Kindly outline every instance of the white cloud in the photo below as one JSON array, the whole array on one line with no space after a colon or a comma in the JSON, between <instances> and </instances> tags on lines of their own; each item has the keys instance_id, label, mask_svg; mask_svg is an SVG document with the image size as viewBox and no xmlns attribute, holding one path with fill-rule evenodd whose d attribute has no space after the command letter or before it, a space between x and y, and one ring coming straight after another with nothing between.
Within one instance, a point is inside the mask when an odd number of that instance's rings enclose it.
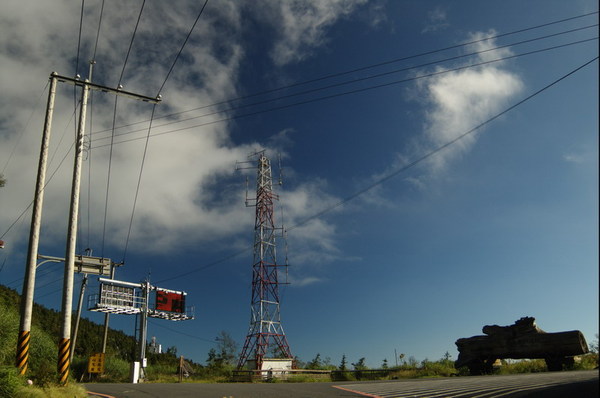
<instances>
[{"instance_id":1,"label":"white cloud","mask_svg":"<svg viewBox=\"0 0 600 398\"><path fill-rule=\"evenodd\" d=\"M516 94L520 93L524 85L518 74L510 71L509 67L502 63L495 63L477 67L448 72L420 82L419 88L424 97L428 109L426 113L425 133L431 146L438 147L456 138L462 134L500 112ZM476 135L469 135L430 159L434 170L442 170L450 160L470 149L476 140ZM479 53L475 62L483 62L511 55L510 48ZM495 46L493 39L474 44L467 52L488 50ZM477 33L472 35L469 41L477 40L495 33L491 31L486 33ZM439 67L438 72L446 70Z\"/></svg>"},{"instance_id":2,"label":"white cloud","mask_svg":"<svg viewBox=\"0 0 600 398\"><path fill-rule=\"evenodd\" d=\"M274 26L279 37L272 51L272 58L276 65L283 65L293 62L301 61L312 54L313 49L326 43L326 30L339 19L348 16L360 5L364 4L367 0L332 0L328 1L316 0L297 0L283 1L275 0L270 2L263 3L261 7L257 7L257 12L268 16L269 20Z\"/></svg>"},{"instance_id":3,"label":"white cloud","mask_svg":"<svg viewBox=\"0 0 600 398\"><path fill-rule=\"evenodd\" d=\"M249 11L236 0L211 3L197 25L162 93L163 101L157 108L157 115L173 114L170 118L154 120L153 136L175 128L183 131L150 138L135 214L130 249L173 251L190 244L229 244L240 232L245 234L252 228L254 217L243 205L243 184L233 174L236 160L244 160L260 144L233 145L226 122L189 129L198 121L183 121L188 115L179 112L212 104L236 96L240 68L244 59L242 14ZM48 2L6 0L0 7L0 86L3 92L0 103L0 167L16 145L15 154L3 173L9 184L1 189L0 234L11 224L32 199L46 98L43 88L52 70L67 76L74 75L80 9L67 0ZM139 139L115 145L111 156L108 145L111 131L102 131L112 126L114 99L111 95L95 92L93 106L93 134L91 158L91 194L88 198L88 160L84 165L81 199L80 227L84 236L88 228L87 213L90 208L92 244L96 251L103 232L108 160L112 156L106 235L106 242L121 250L127 235L144 147L147 124L134 125L117 130L116 142ZM151 2L146 4L122 81L126 90L150 96L156 95L200 7L198 1L176 2ZM262 17L264 22L278 27L279 37L272 44L279 63L288 63L303 58L324 41L324 32L339 18L348 15L362 1L308 2L274 2L267 6L279 11ZM47 243L56 243L65 238L73 152L66 156L73 136L73 89L61 83L58 91L54 117L51 150L57 154L49 169L48 178L64 157L64 162L46 189L42 238ZM115 87L121 72L140 5L105 4L93 80L97 83ZM311 247L311 251L325 253L320 259L336 253L333 225L316 220L295 230L295 241ZM288 216L293 222L321 208L322 201L334 200L326 194L327 186L309 184L295 189L288 205ZM86 76L95 43L100 2L86 3L78 72ZM121 97L118 102L117 127L149 119L152 106ZM26 243L26 228L15 227L4 240ZM269 144L280 150L291 143L285 131ZM34 105L41 96L33 118L21 136ZM216 114L201 121L216 120L224 116Z\"/></svg>"},{"instance_id":4,"label":"white cloud","mask_svg":"<svg viewBox=\"0 0 600 398\"><path fill-rule=\"evenodd\" d=\"M447 28L450 25L447 21L447 15L445 10L439 6L429 11L428 14L427 25L423 28L421 33L433 32Z\"/></svg>"},{"instance_id":5,"label":"white cloud","mask_svg":"<svg viewBox=\"0 0 600 398\"><path fill-rule=\"evenodd\" d=\"M294 278L291 274L288 279L288 281L292 287L302 287L315 284L322 283L326 280L325 279L312 276L308 277L298 278Z\"/></svg>"}]
</instances>

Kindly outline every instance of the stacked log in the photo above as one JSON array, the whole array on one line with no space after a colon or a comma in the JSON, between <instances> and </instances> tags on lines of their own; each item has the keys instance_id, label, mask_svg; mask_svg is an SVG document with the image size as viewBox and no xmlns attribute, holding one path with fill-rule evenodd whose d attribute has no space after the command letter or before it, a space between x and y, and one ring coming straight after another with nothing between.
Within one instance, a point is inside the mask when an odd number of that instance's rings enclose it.
<instances>
[{"instance_id":1,"label":"stacked log","mask_svg":"<svg viewBox=\"0 0 600 398\"><path fill-rule=\"evenodd\" d=\"M525 317L508 326L489 325L483 326L483 331L486 335L458 339L456 343L459 353L458 359L455 363L456 368L468 366L472 374L490 373L492 364L498 359L529 359L540 358L545 359L549 370L562 370L563 366L571 361L569 357L588 353L588 346L582 333L578 330L554 333L547 333L538 328L533 317Z\"/></svg>"}]
</instances>

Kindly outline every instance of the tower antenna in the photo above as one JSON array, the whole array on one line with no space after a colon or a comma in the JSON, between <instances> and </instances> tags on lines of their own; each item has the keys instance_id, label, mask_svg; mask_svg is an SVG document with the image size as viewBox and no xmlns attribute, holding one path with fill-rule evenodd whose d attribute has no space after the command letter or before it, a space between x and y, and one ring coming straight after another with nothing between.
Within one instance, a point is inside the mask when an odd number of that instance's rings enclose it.
<instances>
[{"instance_id":1,"label":"tower antenna","mask_svg":"<svg viewBox=\"0 0 600 398\"><path fill-rule=\"evenodd\" d=\"M250 327L238 363L238 370L246 367L262 370L265 359L288 359L291 367L293 357L282 326L280 316L280 305L278 273L280 267L287 267L287 263L278 264L276 257L276 232L284 228L275 228L274 219L274 202L280 198L273 191L273 184L271 166L269 158L262 151L254 154L257 158L256 213L254 235L254 248Z\"/></svg>"}]
</instances>

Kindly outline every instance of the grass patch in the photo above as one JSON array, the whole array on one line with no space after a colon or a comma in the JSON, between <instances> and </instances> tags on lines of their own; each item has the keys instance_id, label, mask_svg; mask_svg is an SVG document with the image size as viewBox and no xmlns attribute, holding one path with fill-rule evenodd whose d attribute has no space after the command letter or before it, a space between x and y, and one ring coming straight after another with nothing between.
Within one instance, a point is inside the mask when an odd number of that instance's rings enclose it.
<instances>
[{"instance_id":1,"label":"grass patch","mask_svg":"<svg viewBox=\"0 0 600 398\"><path fill-rule=\"evenodd\" d=\"M73 398L85 398L88 396L84 387L75 383L71 383L65 387L53 386L44 387L28 386L20 387L12 397L17 398L62 398L66 397Z\"/></svg>"}]
</instances>

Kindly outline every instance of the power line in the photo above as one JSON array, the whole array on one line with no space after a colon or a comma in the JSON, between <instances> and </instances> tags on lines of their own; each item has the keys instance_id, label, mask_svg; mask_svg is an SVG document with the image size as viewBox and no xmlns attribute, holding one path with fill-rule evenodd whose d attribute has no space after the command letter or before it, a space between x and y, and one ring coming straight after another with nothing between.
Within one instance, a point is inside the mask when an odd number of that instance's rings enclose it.
<instances>
[{"instance_id":1,"label":"power line","mask_svg":"<svg viewBox=\"0 0 600 398\"><path fill-rule=\"evenodd\" d=\"M158 97L162 91L170 76L177 62L191 35L194 30L196 25L204 11L205 8L209 0L205 0L205 1L197 16L195 21L189 31L186 37L169 70L161 86L158 91L157 96Z\"/></svg>"},{"instance_id":2,"label":"power line","mask_svg":"<svg viewBox=\"0 0 600 398\"><path fill-rule=\"evenodd\" d=\"M251 116L257 114L287 108L293 106L301 105L307 103L336 97L338 96L351 94L357 92L368 90L381 87L388 85L402 83L400 82L409 81L406 79L403 80L387 83L385 85L381 85L365 88L367 89L354 90L349 92L341 93L330 96L314 99L309 101L305 101L298 103L286 105L285 106L247 114L230 117L223 119L206 123L199 125L176 130L168 131L153 135L152 136L165 134L192 128L203 126L209 124L217 123L238 118L243 117ZM588 15L597 14L597 12L592 12L594 13L585 14L581 16L570 18L555 22L542 25L538 25L537 27L528 28L517 32L534 29L541 26L546 26L555 23ZM533 52L512 56L514 57L519 56L526 55L547 50L574 44L580 43L586 41L580 41L578 42L570 43L565 45L552 47L547 49L539 50ZM25 213L28 210L26 209L19 217L9 228L5 233L6 234L14 225ZM504 36L509 34L513 34L516 32L512 32L501 35L493 36L495 37L500 36ZM175 61L169 72L170 73L174 69ZM134 140L126 140L128 141L121 141L117 143L129 142ZM427 75L425 76L421 76L418 78L429 77L432 75ZM168 79L168 74L165 80L164 85ZM588 41L597 39L597 38L586 40ZM183 49L183 45L182 48L178 54L179 55ZM476 66L479 64L468 66L471 67ZM197 17L194 27L198 20ZM122 135L129 134L127 133L121 134ZM203 7L206 6L206 1ZM491 62L497 62L496 60ZM154 116L153 119L157 119ZM188 38L190 36L188 33ZM485 39L490 39L489 37ZM456 45L452 47L457 47ZM136 140L141 138L136 138ZM56 173L58 169L54 172ZM219 262L214 263L220 263Z\"/></svg>"},{"instance_id":3,"label":"power line","mask_svg":"<svg viewBox=\"0 0 600 398\"><path fill-rule=\"evenodd\" d=\"M325 100L375 89L407 82L451 72L501 61L522 56L529 55L573 45L588 42L593 40L597 40L597 37L590 39L582 40L561 45L550 47L521 54L517 54L497 59L451 69L414 77L394 81L382 84L335 94L303 101L259 111L224 118L187 127L165 131L151 135L153 137L161 135L169 134L191 129L242 118L289 108L314 102ZM120 141L116 143L112 142L115 137L111 137L111 146L143 139L144 137L134 138ZM5 236L25 213L27 208L21 214L0 237L1 238ZM137 132L141 130L135 130L130 132L119 134L118 137ZM95 148L100 148L109 146L109 144L96 146ZM49 183L52 177L58 170L57 168L47 183ZM104 138L92 140L92 142L104 139ZM64 163L64 157L60 164ZM164 126L169 124L165 124L158 127ZM144 138L148 139L148 135ZM103 239L103 247L104 245L104 237Z\"/></svg>"},{"instance_id":4,"label":"power line","mask_svg":"<svg viewBox=\"0 0 600 398\"><path fill-rule=\"evenodd\" d=\"M167 327L151 319L147 320L153 325L158 326L171 332L175 333L202 341L207 342L214 344L219 344L216 341L200 337L186 333L182 332L178 330Z\"/></svg>"},{"instance_id":5,"label":"power line","mask_svg":"<svg viewBox=\"0 0 600 398\"><path fill-rule=\"evenodd\" d=\"M131 234L134 217L141 184L142 177L149 143L150 134L152 126L152 122L153 118L151 117L146 138L140 169L138 177L132 210L125 245L122 262L125 263L128 247L129 242ZM152 115L153 117L156 107L156 103L152 109Z\"/></svg>"},{"instance_id":6,"label":"power line","mask_svg":"<svg viewBox=\"0 0 600 398\"><path fill-rule=\"evenodd\" d=\"M130 42L121 73L118 82L117 87L121 84L125 69L128 62L129 57L133 44L139 25L139 24L146 0L143 0L138 16Z\"/></svg>"},{"instance_id":7,"label":"power line","mask_svg":"<svg viewBox=\"0 0 600 398\"><path fill-rule=\"evenodd\" d=\"M92 152L91 137L93 129L93 105L94 93L92 90L89 94L90 110L90 133L85 136L89 137L88 158L88 174L87 197L87 247L90 248L91 230L91 208L92 186L91 182L92 180ZM91 63L90 70L90 75L92 74L93 66L96 62L96 57L102 22L105 2L106 1L102 0L100 12L98 20L98 24L92 58L90 62ZM92 75L89 79L92 80Z\"/></svg>"},{"instance_id":8,"label":"power line","mask_svg":"<svg viewBox=\"0 0 600 398\"><path fill-rule=\"evenodd\" d=\"M79 28L77 46L76 61L75 70L75 74L77 74L78 70L80 54L81 41L82 31L83 18L84 14L85 0L82 0L81 5Z\"/></svg>"},{"instance_id":9,"label":"power line","mask_svg":"<svg viewBox=\"0 0 600 398\"><path fill-rule=\"evenodd\" d=\"M37 107L41 100L49 85L49 80L43 89L34 105L25 125L21 128L17 135L17 139L3 167L1 174L3 174L8 166L25 131L28 127L32 119Z\"/></svg>"},{"instance_id":10,"label":"power line","mask_svg":"<svg viewBox=\"0 0 600 398\"><path fill-rule=\"evenodd\" d=\"M506 60L539 53L584 43L598 39L598 36L593 38L586 39L527 52L503 57L492 60L472 64L426 74L392 81L384 83L319 97L257 111L223 118L203 123L153 134L152 137L184 131L227 121L234 120L280 110L336 98L348 95L360 93L372 90L432 77L461 70L490 64ZM115 145L135 141L142 138L139 137L116 142ZM121 137L128 134L139 132L139 130L135 130L130 132L120 134L116 137ZM105 147L109 145L98 145L96 148ZM161 126L169 125L174 123L168 123ZM102 140L103 138L95 140Z\"/></svg>"},{"instance_id":11,"label":"power line","mask_svg":"<svg viewBox=\"0 0 600 398\"><path fill-rule=\"evenodd\" d=\"M49 177L44 185L44 189L46 188L58 171L62 165L73 148L75 143L73 142L68 150L54 171ZM7 229L2 235L0 235L1 240L27 212L33 204L33 199L28 205L21 213L17 218ZM53 159L57 152L56 150L52 158ZM52 163L52 160L49 162Z\"/></svg>"},{"instance_id":12,"label":"power line","mask_svg":"<svg viewBox=\"0 0 600 398\"><path fill-rule=\"evenodd\" d=\"M469 135L473 134L486 125L506 114L572 75L594 62L598 60L599 56L594 58L557 79L507 108L467 131L461 134L455 138L417 158L406 165L388 174L362 189L327 207L311 216L304 219L286 230L289 231L301 227L309 222L322 216L345 204L396 176L410 169L456 143ZM204 270L234 257L244 252L240 251L218 260L193 270L164 279L160 282L176 279Z\"/></svg>"},{"instance_id":13,"label":"power line","mask_svg":"<svg viewBox=\"0 0 600 398\"><path fill-rule=\"evenodd\" d=\"M152 109L151 117L146 136L146 139L137 182L129 225L125 245L122 262L125 262L135 213L144 167L149 143L149 139L151 135L152 125L156 108L156 103ZM205 1L198 14L174 60L158 92L156 97L159 97L173 70L191 35L195 28L195 27L203 13L208 2L208 0ZM114 118L113 120L113 137L114 135ZM112 152L112 146L111 148L111 154Z\"/></svg>"},{"instance_id":14,"label":"power line","mask_svg":"<svg viewBox=\"0 0 600 398\"><path fill-rule=\"evenodd\" d=\"M598 56L589 61L535 92L471 129L461 134L454 139L442 145L400 168L379 179L370 185L358 191L344 199L303 220L287 230L295 229L320 216L327 213L361 195L399 174L408 170L420 163L459 141L469 135L473 134L484 126L488 124L519 106L560 82L598 59Z\"/></svg>"},{"instance_id":15,"label":"power line","mask_svg":"<svg viewBox=\"0 0 600 398\"><path fill-rule=\"evenodd\" d=\"M313 93L369 80L378 78L429 66L437 65L443 63L494 51L505 48L532 42L578 31L599 26L597 24L587 26L547 35L531 39L521 41L492 48L428 62L413 66L397 69L390 71L337 83L312 89L289 94L256 102L234 106L227 108L214 111L197 116L187 118L161 124L156 127L163 127L167 125L182 123L187 121L220 114L225 112L234 111L259 105L262 105L286 99ZM120 136L128 133L116 134ZM101 140L106 138L99 138L95 140ZM100 131L96 133L99 133L104 131Z\"/></svg>"},{"instance_id":16,"label":"power line","mask_svg":"<svg viewBox=\"0 0 600 398\"><path fill-rule=\"evenodd\" d=\"M112 163L113 151L113 147L115 132L116 117L117 113L118 96L115 96L113 115L111 139L110 151L109 155L107 177L104 214L103 221L103 227L101 245L101 257L104 257L105 242L107 221L109 196L110 188ZM133 44L145 4L145 0L143 0L130 42L123 66L118 82L117 87L121 87L121 83Z\"/></svg>"},{"instance_id":17,"label":"power line","mask_svg":"<svg viewBox=\"0 0 600 398\"><path fill-rule=\"evenodd\" d=\"M346 71L331 74L320 77L283 86L243 96L233 98L203 106L183 111L155 117L155 119L167 118L181 114L238 101L279 91L341 76L378 67L425 56L475 44L533 30L577 19L596 14L598 14L598 11L588 13L538 25L505 33L489 36L476 40L465 42L451 46L402 57ZM149 122L146 120L117 127L120 128L129 127L137 124ZM102 130L95 133L100 133L109 130Z\"/></svg>"},{"instance_id":18,"label":"power line","mask_svg":"<svg viewBox=\"0 0 600 398\"><path fill-rule=\"evenodd\" d=\"M99 40L101 25L102 23L105 0L102 0L101 8L100 12L98 25L95 42L93 54L92 59L92 61L94 61L96 57L97 49Z\"/></svg>"}]
</instances>

